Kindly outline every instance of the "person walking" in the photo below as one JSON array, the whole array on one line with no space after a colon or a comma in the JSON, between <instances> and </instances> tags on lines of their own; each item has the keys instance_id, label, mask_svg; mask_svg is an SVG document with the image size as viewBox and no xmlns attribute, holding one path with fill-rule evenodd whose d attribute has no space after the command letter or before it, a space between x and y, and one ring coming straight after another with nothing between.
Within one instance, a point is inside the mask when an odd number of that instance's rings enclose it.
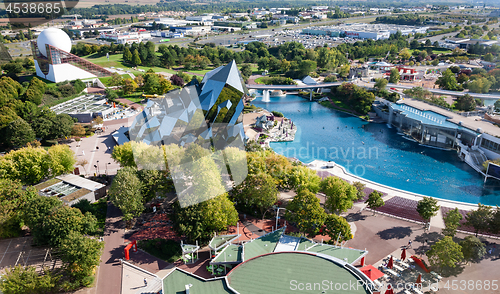
<instances>
[{"instance_id":1,"label":"person walking","mask_svg":"<svg viewBox=\"0 0 500 294\"><path fill-rule=\"evenodd\" d=\"M148 279L144 278L144 287L147 287L147 280Z\"/></svg>"},{"instance_id":2,"label":"person walking","mask_svg":"<svg viewBox=\"0 0 500 294\"><path fill-rule=\"evenodd\" d=\"M85 156L85 153L83 149L82 151L82 155Z\"/></svg>"},{"instance_id":3,"label":"person walking","mask_svg":"<svg viewBox=\"0 0 500 294\"><path fill-rule=\"evenodd\" d=\"M412 241L410 240L409 239L408 246L406 247L411 248L412 248Z\"/></svg>"}]
</instances>

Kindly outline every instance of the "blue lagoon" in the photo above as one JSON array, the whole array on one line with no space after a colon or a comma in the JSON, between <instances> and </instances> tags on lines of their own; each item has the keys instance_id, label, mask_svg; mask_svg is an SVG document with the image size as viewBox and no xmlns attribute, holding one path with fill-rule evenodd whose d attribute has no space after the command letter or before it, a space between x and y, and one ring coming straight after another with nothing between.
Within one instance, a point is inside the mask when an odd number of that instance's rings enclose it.
<instances>
[{"instance_id":1,"label":"blue lagoon","mask_svg":"<svg viewBox=\"0 0 500 294\"><path fill-rule=\"evenodd\" d=\"M395 128L390 128L385 124L369 123L347 114L324 107L318 103L309 101L294 95L286 95L286 97L270 98L268 102L263 102L260 96L252 104L270 111L280 111L298 126L295 141L271 143L271 148L280 154L290 157L294 157L306 163L316 160L333 161L342 166L350 173L381 184L408 191L438 198L471 203L494 205L500 204L500 182L489 179L485 185L483 177L459 159L455 151L445 151L422 146L399 135Z\"/></svg>"}]
</instances>

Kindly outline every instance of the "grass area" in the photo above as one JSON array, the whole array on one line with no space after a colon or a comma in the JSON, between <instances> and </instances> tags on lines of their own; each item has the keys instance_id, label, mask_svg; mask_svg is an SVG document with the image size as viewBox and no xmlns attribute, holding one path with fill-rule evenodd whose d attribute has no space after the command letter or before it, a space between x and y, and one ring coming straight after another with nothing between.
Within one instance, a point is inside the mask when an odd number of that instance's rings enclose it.
<instances>
[{"instance_id":1,"label":"grass area","mask_svg":"<svg viewBox=\"0 0 500 294\"><path fill-rule=\"evenodd\" d=\"M100 77L99 80L106 86L110 86L109 84L112 77L110 76L106 77ZM122 75L121 75L123 79L131 78L129 74L124 74Z\"/></svg>"},{"instance_id":2,"label":"grass area","mask_svg":"<svg viewBox=\"0 0 500 294\"><path fill-rule=\"evenodd\" d=\"M256 79L255 78L255 83L260 84L265 84L265 77L260 77Z\"/></svg>"},{"instance_id":3,"label":"grass area","mask_svg":"<svg viewBox=\"0 0 500 294\"><path fill-rule=\"evenodd\" d=\"M142 240L138 242L138 246L145 251L150 254L156 257L166 261L170 263L174 262L182 257L182 251L179 243L172 240L167 240L158 238L151 240Z\"/></svg>"},{"instance_id":4,"label":"grass area","mask_svg":"<svg viewBox=\"0 0 500 294\"><path fill-rule=\"evenodd\" d=\"M432 48L433 55L434 54L447 54L452 53L452 50L445 48ZM425 47L421 47L419 48L418 48L410 50L412 54L416 50L420 51L428 49Z\"/></svg>"},{"instance_id":5,"label":"grass area","mask_svg":"<svg viewBox=\"0 0 500 294\"><path fill-rule=\"evenodd\" d=\"M23 76L19 77L20 83L24 82L25 81L29 82L35 77L42 81L46 83L47 88L52 88L56 87L56 83L50 81L40 77L36 76L36 74L32 74L34 75Z\"/></svg>"},{"instance_id":6,"label":"grass area","mask_svg":"<svg viewBox=\"0 0 500 294\"><path fill-rule=\"evenodd\" d=\"M144 98L142 98L142 92L134 92L134 93L126 95L122 95L121 97L129 100L136 103L140 103Z\"/></svg>"},{"instance_id":7,"label":"grass area","mask_svg":"<svg viewBox=\"0 0 500 294\"><path fill-rule=\"evenodd\" d=\"M68 101L72 99L80 96L83 95L83 91L82 93L78 93L68 97L63 98L59 98L48 95L44 95L41 106L44 106L51 107L64 102ZM55 99L50 99L46 98L49 96L54 98Z\"/></svg>"}]
</instances>

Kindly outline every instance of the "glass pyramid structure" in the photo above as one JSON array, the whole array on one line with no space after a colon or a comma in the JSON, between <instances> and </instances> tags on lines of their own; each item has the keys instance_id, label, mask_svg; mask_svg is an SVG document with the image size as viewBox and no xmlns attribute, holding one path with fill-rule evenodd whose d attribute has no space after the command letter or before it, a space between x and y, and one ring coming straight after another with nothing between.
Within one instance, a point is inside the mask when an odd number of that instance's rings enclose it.
<instances>
[{"instance_id":1,"label":"glass pyramid structure","mask_svg":"<svg viewBox=\"0 0 500 294\"><path fill-rule=\"evenodd\" d=\"M174 90L161 97L148 100L147 104L142 113L138 115L130 127L129 134L131 141L141 141L151 145L162 145L177 144L181 146L193 142L210 144L217 150L233 144L242 145L245 140L245 135L242 120L242 113L244 106L243 98L248 92L234 60L228 64L217 68L205 74L201 83L194 80L181 89Z\"/></svg>"}]
</instances>

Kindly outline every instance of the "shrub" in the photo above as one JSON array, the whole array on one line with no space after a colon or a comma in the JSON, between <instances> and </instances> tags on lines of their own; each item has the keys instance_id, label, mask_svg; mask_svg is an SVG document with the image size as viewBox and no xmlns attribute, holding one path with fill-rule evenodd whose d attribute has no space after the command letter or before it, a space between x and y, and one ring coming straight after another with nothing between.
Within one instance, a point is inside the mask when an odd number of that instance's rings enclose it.
<instances>
[{"instance_id":1,"label":"shrub","mask_svg":"<svg viewBox=\"0 0 500 294\"><path fill-rule=\"evenodd\" d=\"M276 111L272 111L272 114L277 117L284 117L283 113Z\"/></svg>"}]
</instances>

